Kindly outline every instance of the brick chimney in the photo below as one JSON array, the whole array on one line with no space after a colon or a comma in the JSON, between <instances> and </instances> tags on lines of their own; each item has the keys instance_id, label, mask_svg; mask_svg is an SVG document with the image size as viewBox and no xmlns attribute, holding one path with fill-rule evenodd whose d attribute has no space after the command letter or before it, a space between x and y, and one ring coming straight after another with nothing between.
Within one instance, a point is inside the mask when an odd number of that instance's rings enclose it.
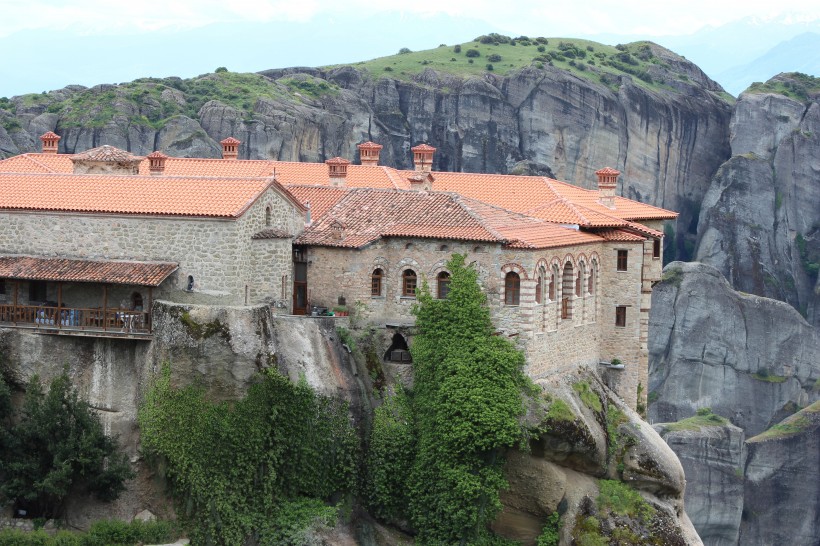
<instances>
[{"instance_id":1,"label":"brick chimney","mask_svg":"<svg viewBox=\"0 0 820 546\"><path fill-rule=\"evenodd\" d=\"M436 148L423 143L412 148L414 165L416 171L430 172L432 168L433 158Z\"/></svg>"},{"instance_id":2,"label":"brick chimney","mask_svg":"<svg viewBox=\"0 0 820 546\"><path fill-rule=\"evenodd\" d=\"M406 179L409 181L410 190L415 191L432 191L433 177L429 172L418 172L413 174Z\"/></svg>"},{"instance_id":3,"label":"brick chimney","mask_svg":"<svg viewBox=\"0 0 820 546\"><path fill-rule=\"evenodd\" d=\"M615 194L617 186L617 177L621 174L618 170L608 167L599 170L595 173L598 177L599 203L611 209L615 209Z\"/></svg>"},{"instance_id":4,"label":"brick chimney","mask_svg":"<svg viewBox=\"0 0 820 546\"><path fill-rule=\"evenodd\" d=\"M237 139L233 137L229 137L219 142L222 146L223 152L223 159L230 159L234 160L238 158L238 149L241 142Z\"/></svg>"},{"instance_id":5,"label":"brick chimney","mask_svg":"<svg viewBox=\"0 0 820 546\"><path fill-rule=\"evenodd\" d=\"M49 131L39 137L42 142L42 154L58 154L58 143L61 137L53 132Z\"/></svg>"},{"instance_id":6,"label":"brick chimney","mask_svg":"<svg viewBox=\"0 0 820 546\"><path fill-rule=\"evenodd\" d=\"M335 157L325 161L328 166L328 173L331 186L346 186L346 178L348 166L350 165L350 161L340 157Z\"/></svg>"},{"instance_id":7,"label":"brick chimney","mask_svg":"<svg viewBox=\"0 0 820 546\"><path fill-rule=\"evenodd\" d=\"M163 174L165 169L165 162L168 156L159 151L155 151L145 157L149 160L149 170L150 174L155 176Z\"/></svg>"},{"instance_id":8,"label":"brick chimney","mask_svg":"<svg viewBox=\"0 0 820 546\"><path fill-rule=\"evenodd\" d=\"M370 141L357 145L360 153L361 164L369 166L378 166L380 152L383 146Z\"/></svg>"}]
</instances>

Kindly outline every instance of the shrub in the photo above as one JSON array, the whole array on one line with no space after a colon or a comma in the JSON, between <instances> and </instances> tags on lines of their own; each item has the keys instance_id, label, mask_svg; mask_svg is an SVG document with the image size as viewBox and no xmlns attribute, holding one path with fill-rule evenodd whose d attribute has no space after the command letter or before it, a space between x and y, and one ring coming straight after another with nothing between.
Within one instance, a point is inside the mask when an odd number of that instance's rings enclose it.
<instances>
[{"instance_id":1,"label":"shrub","mask_svg":"<svg viewBox=\"0 0 820 546\"><path fill-rule=\"evenodd\" d=\"M465 54L466 57L471 58L479 57L480 56L480 52L476 49L471 48L466 51Z\"/></svg>"},{"instance_id":2,"label":"shrub","mask_svg":"<svg viewBox=\"0 0 820 546\"><path fill-rule=\"evenodd\" d=\"M502 60L502 56L498 54L492 54L486 57L489 62L499 62Z\"/></svg>"},{"instance_id":3,"label":"shrub","mask_svg":"<svg viewBox=\"0 0 820 546\"><path fill-rule=\"evenodd\" d=\"M383 70L388 72L392 72L393 70L393 68L389 66L385 66Z\"/></svg>"},{"instance_id":4,"label":"shrub","mask_svg":"<svg viewBox=\"0 0 820 546\"><path fill-rule=\"evenodd\" d=\"M223 73L228 72L228 69L226 67L222 66L215 69L215 73Z\"/></svg>"},{"instance_id":5,"label":"shrub","mask_svg":"<svg viewBox=\"0 0 820 546\"><path fill-rule=\"evenodd\" d=\"M455 45L453 49L453 52L456 53L460 53L462 48L461 45Z\"/></svg>"},{"instance_id":6,"label":"shrub","mask_svg":"<svg viewBox=\"0 0 820 546\"><path fill-rule=\"evenodd\" d=\"M537 51L540 52L545 52L546 48L544 47L546 46L541 45L537 46Z\"/></svg>"},{"instance_id":7,"label":"shrub","mask_svg":"<svg viewBox=\"0 0 820 546\"><path fill-rule=\"evenodd\" d=\"M560 531L561 527L560 514L557 512L553 512L547 519L547 521L542 529L542 532L536 540L536 546L558 546L560 537Z\"/></svg>"},{"instance_id":8,"label":"shrub","mask_svg":"<svg viewBox=\"0 0 820 546\"><path fill-rule=\"evenodd\" d=\"M408 48L406 47L402 47L398 52L398 54L408 54L413 52Z\"/></svg>"},{"instance_id":9,"label":"shrub","mask_svg":"<svg viewBox=\"0 0 820 546\"><path fill-rule=\"evenodd\" d=\"M486 70L489 71L493 71L494 69L493 65L489 63L486 66Z\"/></svg>"},{"instance_id":10,"label":"shrub","mask_svg":"<svg viewBox=\"0 0 820 546\"><path fill-rule=\"evenodd\" d=\"M67 373L63 372L51 382L48 393L44 392L36 375L28 384L22 410L14 420L0 421L0 497L13 501L34 516L55 517L61 514L64 499L73 492L84 490L92 493L104 501L115 500L125 488L124 482L134 476L126 455L118 451L116 439L106 435L98 416L71 385ZM3 415L10 415L10 405L4 402L8 388L0 388L0 409L7 408Z\"/></svg>"}]
</instances>

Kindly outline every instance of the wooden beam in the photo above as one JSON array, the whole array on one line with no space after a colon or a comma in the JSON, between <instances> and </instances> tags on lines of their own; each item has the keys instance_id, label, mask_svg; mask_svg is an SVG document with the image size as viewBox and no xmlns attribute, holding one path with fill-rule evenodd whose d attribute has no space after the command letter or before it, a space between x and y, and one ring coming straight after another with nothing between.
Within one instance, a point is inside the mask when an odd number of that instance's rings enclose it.
<instances>
[{"instance_id":1,"label":"wooden beam","mask_svg":"<svg viewBox=\"0 0 820 546\"><path fill-rule=\"evenodd\" d=\"M103 284L104 294L103 310L102 319L103 329L107 331L107 314L108 292L108 286Z\"/></svg>"},{"instance_id":2,"label":"wooden beam","mask_svg":"<svg viewBox=\"0 0 820 546\"><path fill-rule=\"evenodd\" d=\"M55 319L58 329L61 328L62 322L62 282L57 282L57 309Z\"/></svg>"}]
</instances>

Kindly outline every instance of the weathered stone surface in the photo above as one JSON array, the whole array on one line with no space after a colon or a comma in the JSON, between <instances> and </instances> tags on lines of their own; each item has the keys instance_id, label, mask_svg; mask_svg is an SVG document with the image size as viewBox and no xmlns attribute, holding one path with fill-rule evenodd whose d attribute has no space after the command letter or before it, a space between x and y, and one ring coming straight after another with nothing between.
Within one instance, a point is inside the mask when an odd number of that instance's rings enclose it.
<instances>
[{"instance_id":1,"label":"weathered stone surface","mask_svg":"<svg viewBox=\"0 0 820 546\"><path fill-rule=\"evenodd\" d=\"M778 427L788 426L792 432L777 431L777 427L747 441L748 457L746 469L744 517L741 523L739 544L820 544L820 432L820 401L784 420Z\"/></svg>"},{"instance_id":2,"label":"weathered stone surface","mask_svg":"<svg viewBox=\"0 0 820 546\"><path fill-rule=\"evenodd\" d=\"M702 544L683 509L684 471L674 453L654 430L607 388L592 370L584 369L575 372L556 374L537 382L544 390L542 396L529 401L525 422L536 436L530 441L530 453L512 451L508 456L504 472L511 487L501 495L503 509L493 524L493 530L501 536L533 546L549 515L557 511L562 521L561 544L573 544L572 530L577 519L595 513L599 489L597 478L624 481L639 492L658 512L657 526L653 529L654 537L666 544ZM637 524L614 520L602 513L603 527ZM549 412L554 404L563 405L565 410ZM619 421L620 427L606 426Z\"/></svg>"},{"instance_id":3,"label":"weathered stone surface","mask_svg":"<svg viewBox=\"0 0 820 546\"><path fill-rule=\"evenodd\" d=\"M744 484L743 473L746 457L744 442L745 436L741 429L731 424L701 427L693 430L673 430L669 424L657 424L653 426L677 455L686 475L686 489L685 500L686 512L704 543L710 546L734 546L738 544L739 531L744 500Z\"/></svg>"},{"instance_id":4,"label":"weathered stone surface","mask_svg":"<svg viewBox=\"0 0 820 546\"><path fill-rule=\"evenodd\" d=\"M714 412L727 418L751 435L761 432L782 418L784 408L806 405L820 398L820 393L812 387L820 375L820 333L809 325L793 308L781 302L735 292L717 270L703 264L674 262L664 268L666 280L654 288L650 324L650 395L654 401L649 408L650 422L671 422L694 415L698 408L711 407Z\"/></svg>"},{"instance_id":5,"label":"weathered stone surface","mask_svg":"<svg viewBox=\"0 0 820 546\"><path fill-rule=\"evenodd\" d=\"M816 95L805 102L779 94L744 93L737 102L731 120L732 158L717 171L704 198L699 219L696 259L720 269L736 289L788 302L800 311L816 326L820 325L820 281L815 273L808 272L803 261L817 262L820 255L820 137L820 104ZM770 82L792 85L791 77L780 74ZM798 236L806 243L802 251L796 241Z\"/></svg>"}]
</instances>

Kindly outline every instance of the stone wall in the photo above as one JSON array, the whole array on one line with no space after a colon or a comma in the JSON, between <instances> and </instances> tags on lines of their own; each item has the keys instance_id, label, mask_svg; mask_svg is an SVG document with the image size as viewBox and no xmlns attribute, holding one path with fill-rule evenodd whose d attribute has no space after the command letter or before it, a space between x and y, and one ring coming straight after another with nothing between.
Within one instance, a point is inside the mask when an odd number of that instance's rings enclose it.
<instances>
[{"instance_id":1,"label":"stone wall","mask_svg":"<svg viewBox=\"0 0 820 546\"><path fill-rule=\"evenodd\" d=\"M301 212L275 189L266 191L240 219L194 218L41 212L0 212L0 253L69 258L176 262L180 269L155 291L154 297L189 303L245 304L247 285L249 302L268 301L280 298L279 288L282 275L290 273L290 239L269 240L261 244L251 239L252 235L266 228L266 208L271 207L271 226L295 236L304 228ZM98 286L65 285L66 301L72 305L81 306L100 298L97 305L101 305L101 291ZM21 286L19 303L26 304L28 291L27 284ZM126 289L127 294L114 294L114 303L129 295L132 289ZM194 279L194 291L186 291L189 275ZM52 286L49 298L56 301L56 287ZM254 251L263 247L265 251L255 258Z\"/></svg>"},{"instance_id":2,"label":"stone wall","mask_svg":"<svg viewBox=\"0 0 820 546\"><path fill-rule=\"evenodd\" d=\"M476 266L497 330L517 342L527 355L527 374L537 379L554 373L617 358L624 362L624 370L615 372L613 385L628 404L636 407L638 384L642 385L645 398L647 382L646 331L648 327L648 304L642 293L642 277L645 271L654 273L655 263L644 266L645 250L643 243L599 243L534 251L505 248L501 245L435 240L393 238L381 240L360 250L324 247L309 248L308 286L311 304L331 308L343 299L349 307L356 307L363 320L380 326L413 324L412 306L417 299L402 296L402 273L409 268L416 272L419 288L425 278L434 295L437 289L436 279L453 253L467 253L466 261ZM505 276L511 272L518 274L520 281L519 305L505 305ZM383 271L381 293L377 296L370 295L372 274L377 267ZM617 271L617 250L629 251L627 271ZM626 326L615 326L615 306L626 306ZM561 318L561 302L566 295L570 309L568 318ZM540 276L542 302L535 301ZM549 282L554 274L555 286L550 299ZM651 259L652 245L649 241L647 248ZM569 264L564 282L565 265Z\"/></svg>"}]
</instances>

